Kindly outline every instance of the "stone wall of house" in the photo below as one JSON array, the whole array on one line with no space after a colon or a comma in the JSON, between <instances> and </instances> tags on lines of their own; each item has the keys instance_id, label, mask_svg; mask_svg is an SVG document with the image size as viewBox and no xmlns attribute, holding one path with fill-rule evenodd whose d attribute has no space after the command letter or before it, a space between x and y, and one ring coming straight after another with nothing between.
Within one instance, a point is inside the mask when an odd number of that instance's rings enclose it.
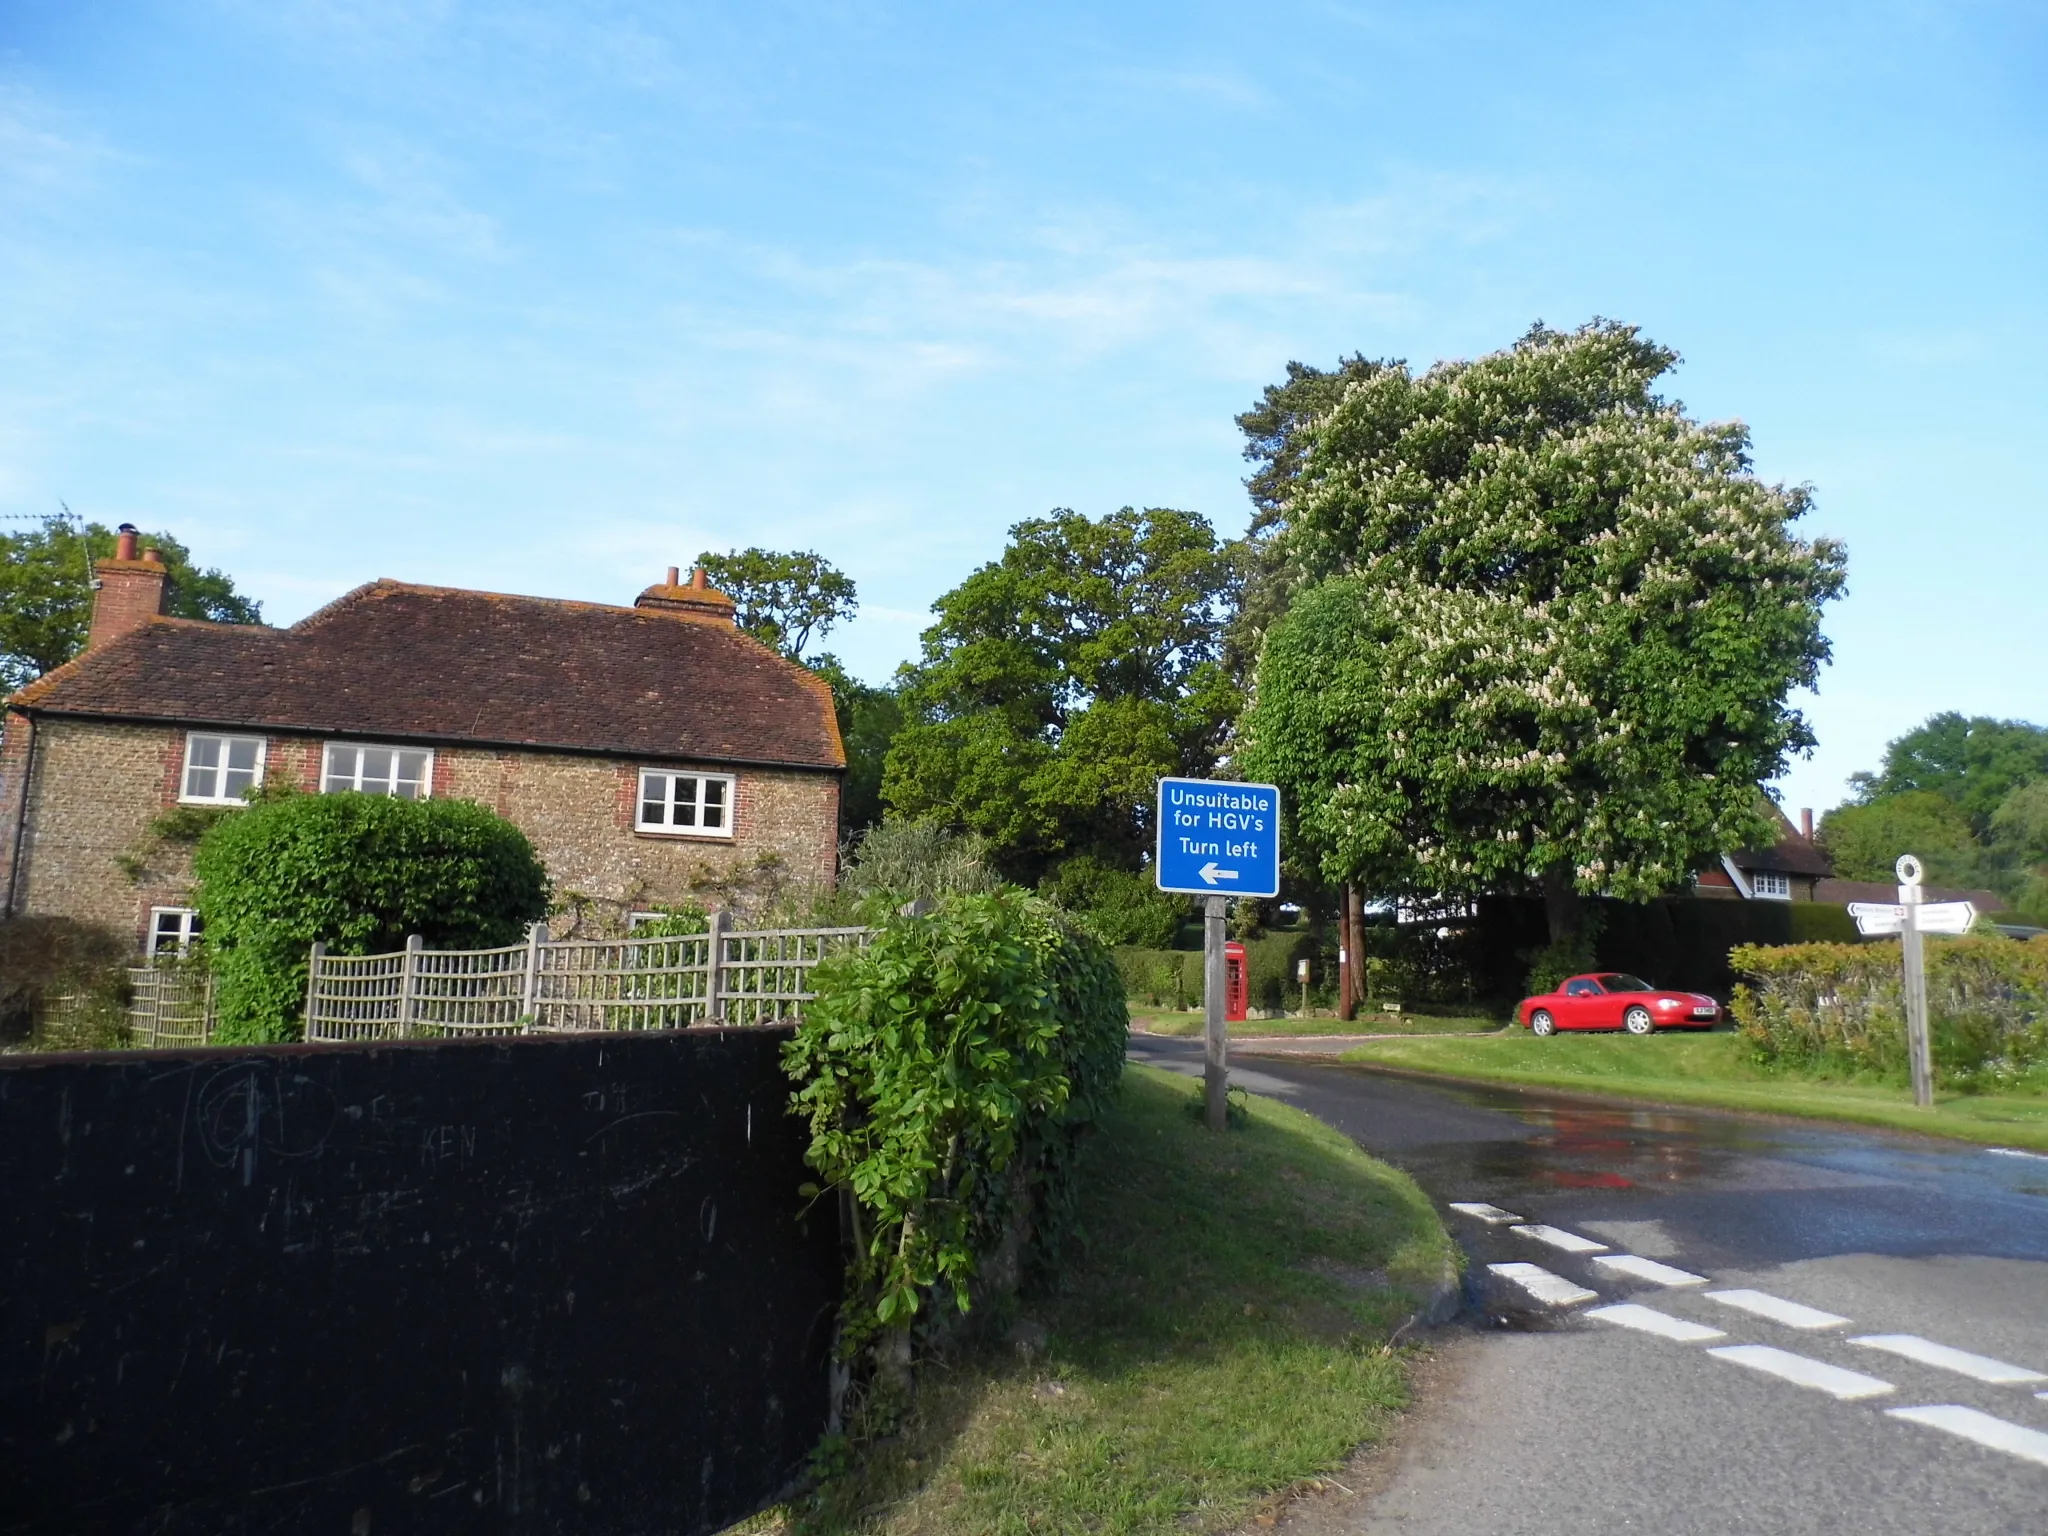
<instances>
[{"instance_id":1,"label":"stone wall of house","mask_svg":"<svg viewBox=\"0 0 2048 1536\"><path fill-rule=\"evenodd\" d=\"M152 905L185 905L190 855L188 844L151 845L150 823L175 801L184 735L172 728L43 718L37 725L17 872L15 907L18 912L66 916L132 934L140 948ZM123 867L122 859L141 860L135 874Z\"/></svg>"},{"instance_id":2,"label":"stone wall of house","mask_svg":"<svg viewBox=\"0 0 2048 1536\"><path fill-rule=\"evenodd\" d=\"M435 751L432 793L486 804L525 830L550 874L559 900L576 899L588 922L603 924L633 910L689 901L719 906L717 891L773 857L782 877L797 885L829 884L836 872L839 785L833 774L649 759L644 765L732 773L738 778L732 839L639 833L633 829L640 761L541 751L441 747ZM37 727L14 909L106 924L143 942L152 906L188 905L190 846L151 837L151 822L177 802L186 732L176 728L44 718ZM271 736L265 748L265 781L317 788L324 737ZM24 773L5 753L26 757L25 721L0 748L0 799Z\"/></svg>"}]
</instances>

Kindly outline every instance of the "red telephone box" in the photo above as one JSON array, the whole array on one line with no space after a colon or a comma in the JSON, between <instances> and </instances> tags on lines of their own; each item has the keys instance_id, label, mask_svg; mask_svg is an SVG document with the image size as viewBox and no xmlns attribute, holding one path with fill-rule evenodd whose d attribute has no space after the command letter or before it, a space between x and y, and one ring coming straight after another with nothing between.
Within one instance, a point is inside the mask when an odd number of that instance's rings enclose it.
<instances>
[{"instance_id":1,"label":"red telephone box","mask_svg":"<svg viewBox=\"0 0 2048 1536\"><path fill-rule=\"evenodd\" d=\"M1224 947L1226 964L1225 1017L1227 1022L1244 1022L1248 1015L1248 971L1245 945L1237 942L1226 942Z\"/></svg>"}]
</instances>

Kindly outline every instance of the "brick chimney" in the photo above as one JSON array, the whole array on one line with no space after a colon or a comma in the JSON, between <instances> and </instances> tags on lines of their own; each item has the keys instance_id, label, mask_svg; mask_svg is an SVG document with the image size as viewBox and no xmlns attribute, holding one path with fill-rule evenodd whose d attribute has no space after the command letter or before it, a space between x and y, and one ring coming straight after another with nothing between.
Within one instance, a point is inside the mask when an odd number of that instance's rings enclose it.
<instances>
[{"instance_id":1,"label":"brick chimney","mask_svg":"<svg viewBox=\"0 0 2048 1536\"><path fill-rule=\"evenodd\" d=\"M736 605L730 597L713 589L703 568L694 568L688 585L679 584L679 567L668 567L665 582L648 588L636 598L636 608L666 612L682 618L731 626L736 625Z\"/></svg>"},{"instance_id":2,"label":"brick chimney","mask_svg":"<svg viewBox=\"0 0 2048 1536\"><path fill-rule=\"evenodd\" d=\"M1811 843L1814 835L1814 827L1813 812L1811 808L1803 808L1800 812L1802 836Z\"/></svg>"},{"instance_id":3,"label":"brick chimney","mask_svg":"<svg viewBox=\"0 0 2048 1536\"><path fill-rule=\"evenodd\" d=\"M123 524L119 529L115 557L96 562L96 589L87 649L97 649L142 626L163 612L168 572L158 549L151 547L137 552L138 534L133 525Z\"/></svg>"}]
</instances>

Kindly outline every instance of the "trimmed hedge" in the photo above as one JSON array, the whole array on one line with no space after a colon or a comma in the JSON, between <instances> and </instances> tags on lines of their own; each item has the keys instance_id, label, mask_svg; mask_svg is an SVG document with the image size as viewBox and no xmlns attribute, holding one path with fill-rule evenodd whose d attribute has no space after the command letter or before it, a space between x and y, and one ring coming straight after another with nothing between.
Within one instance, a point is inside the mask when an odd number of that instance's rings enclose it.
<instances>
[{"instance_id":1,"label":"trimmed hedge","mask_svg":"<svg viewBox=\"0 0 2048 1536\"><path fill-rule=\"evenodd\" d=\"M1898 943L1739 947L1731 960L1747 981L1736 989L1731 1012L1759 1062L1770 1065L1848 1069L1902 1079L1907 1074L1902 967ZM1936 1072L1952 1090L1991 1087L2017 1078L2048 1058L2048 938L2028 942L1971 936L1925 940L1931 1046Z\"/></svg>"},{"instance_id":2,"label":"trimmed hedge","mask_svg":"<svg viewBox=\"0 0 2048 1536\"><path fill-rule=\"evenodd\" d=\"M885 1332L902 1342L925 1303L942 1293L965 1312L977 1276L1006 1289L1022 1263L1046 1260L1062 1236L1072 1211L1075 1142L1107 1104L1121 1076L1128 1022L1120 976L1108 949L1053 905L1012 887L989 894L946 897L928 915L891 918L866 950L834 958L815 971L817 995L783 1056L796 1088L794 1104L812 1128L808 1160L826 1186L847 1194L855 1232L841 1344L850 1353Z\"/></svg>"},{"instance_id":3,"label":"trimmed hedge","mask_svg":"<svg viewBox=\"0 0 2048 1536\"><path fill-rule=\"evenodd\" d=\"M352 793L294 794L257 802L219 821L200 839L193 865L205 935L205 956L216 977L219 1043L256 1043L294 1038L301 1028L310 946L320 940L342 955L398 950L416 932L433 948L482 948L517 943L526 924L548 914L548 877L522 831L484 807L458 798L414 800Z\"/></svg>"}]
</instances>

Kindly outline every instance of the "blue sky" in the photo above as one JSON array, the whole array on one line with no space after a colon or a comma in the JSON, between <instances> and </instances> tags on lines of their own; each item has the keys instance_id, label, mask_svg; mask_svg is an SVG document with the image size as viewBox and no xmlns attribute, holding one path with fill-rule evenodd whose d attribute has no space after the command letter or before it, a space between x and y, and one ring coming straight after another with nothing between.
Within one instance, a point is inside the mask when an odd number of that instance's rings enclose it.
<instances>
[{"instance_id":1,"label":"blue sky","mask_svg":"<svg viewBox=\"0 0 2048 1536\"><path fill-rule=\"evenodd\" d=\"M1891 738L1942 707L2046 721L2048 350L2048 11L2036 4L773 5L463 5L441 0L223 0L88 7L65 0L0 0L0 516L56 510L170 529L287 621L373 576L618 601L708 546L814 547L857 577L864 613L834 644L872 678L912 653L930 600L1000 550L1008 525L1053 507L1190 506L1235 534L1247 517L1234 416L1293 358L1465 356L1503 346L1534 321L1632 320L1685 355L1674 389L1697 414L1749 422L1763 474L1817 488L1813 528L1848 540L1852 594L1829 613L1836 659L1811 707L1822 749L1784 785L1788 804L1830 805Z\"/></svg>"}]
</instances>

